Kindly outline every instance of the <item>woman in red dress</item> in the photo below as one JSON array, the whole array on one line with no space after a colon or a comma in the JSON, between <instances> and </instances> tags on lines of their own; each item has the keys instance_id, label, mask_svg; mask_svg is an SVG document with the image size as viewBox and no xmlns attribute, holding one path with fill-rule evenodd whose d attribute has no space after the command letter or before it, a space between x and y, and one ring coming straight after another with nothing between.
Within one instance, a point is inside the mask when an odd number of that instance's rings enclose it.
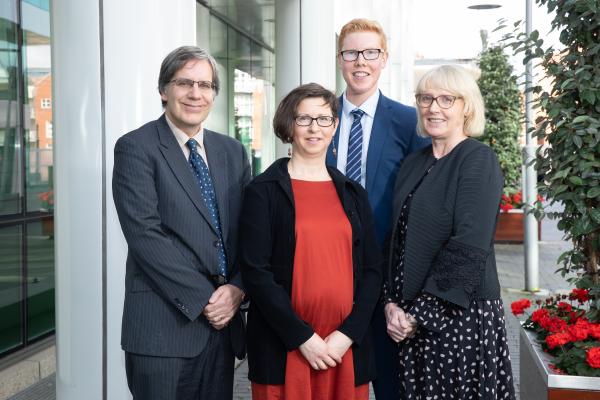
<instances>
[{"instance_id":1,"label":"woman in red dress","mask_svg":"<svg viewBox=\"0 0 600 400\"><path fill-rule=\"evenodd\" d=\"M375 237L371 212L366 193L360 184L347 178L337 170L326 166L325 157L338 123L337 99L333 93L316 84L307 84L294 89L281 101L274 118L275 133L283 142L292 144L292 157L278 160L246 187L240 223L240 262L245 289L251 300L248 318L248 347L249 375L254 400L284 399L289 400L329 400L368 399L368 384L375 376L369 322L380 292L382 260Z\"/></svg>"}]
</instances>

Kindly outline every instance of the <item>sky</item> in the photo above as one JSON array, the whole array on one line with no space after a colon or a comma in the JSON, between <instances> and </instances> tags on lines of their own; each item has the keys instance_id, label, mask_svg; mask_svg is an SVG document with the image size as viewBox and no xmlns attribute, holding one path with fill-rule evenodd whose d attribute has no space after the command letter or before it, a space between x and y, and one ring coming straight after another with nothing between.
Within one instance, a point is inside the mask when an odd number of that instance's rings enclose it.
<instances>
[{"instance_id":1,"label":"sky","mask_svg":"<svg viewBox=\"0 0 600 400\"><path fill-rule=\"evenodd\" d=\"M512 30L513 22L525 19L526 0L485 0L481 1L471 0L418 0L414 3L413 14L416 19L414 23L414 48L417 53L428 59L468 59L477 57L482 47L480 36L480 30L487 30L489 34L488 42L492 44L501 38L502 32L492 32L498 25L498 20L502 18L507 19L508 31ZM546 7L539 8L532 0L532 22L533 30L538 29L541 37L545 39L545 44L559 45L557 32L549 33L551 26L552 15L548 15ZM500 4L500 8L489 10L472 10L467 7L475 4ZM519 60L513 59L512 64L518 71L524 68Z\"/></svg>"}]
</instances>

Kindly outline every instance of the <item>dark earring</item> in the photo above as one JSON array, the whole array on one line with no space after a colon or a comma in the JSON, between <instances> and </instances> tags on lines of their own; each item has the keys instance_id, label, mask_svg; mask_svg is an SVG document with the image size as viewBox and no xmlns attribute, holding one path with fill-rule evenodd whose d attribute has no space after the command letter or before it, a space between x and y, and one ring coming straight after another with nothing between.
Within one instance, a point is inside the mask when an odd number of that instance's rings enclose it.
<instances>
[{"instance_id":1,"label":"dark earring","mask_svg":"<svg viewBox=\"0 0 600 400\"><path fill-rule=\"evenodd\" d=\"M288 147L288 157L291 157L292 155L292 151L291 147Z\"/></svg>"}]
</instances>

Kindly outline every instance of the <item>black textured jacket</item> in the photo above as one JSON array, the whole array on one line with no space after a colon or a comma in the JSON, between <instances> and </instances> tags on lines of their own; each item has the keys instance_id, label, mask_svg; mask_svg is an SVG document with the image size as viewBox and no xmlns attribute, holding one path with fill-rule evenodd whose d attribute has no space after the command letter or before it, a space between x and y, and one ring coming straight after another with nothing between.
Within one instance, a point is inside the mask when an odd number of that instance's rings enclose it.
<instances>
[{"instance_id":1,"label":"black textured jacket","mask_svg":"<svg viewBox=\"0 0 600 400\"><path fill-rule=\"evenodd\" d=\"M278 160L248 185L245 191L240 221L239 250L243 284L250 299L247 329L247 346L249 365L249 380L261 384L284 384L287 352L297 348L312 336L314 332L311 326L299 318L292 308L290 296L291 292L295 249L295 212L291 181L287 168L288 158ZM376 240L371 212L366 193L358 183L349 180L336 169L327 167L352 228L354 288L354 299L352 311L338 329L353 340L353 356L356 386L368 382L375 378L375 369L369 325L372 313L380 295L383 259Z\"/></svg>"},{"instance_id":2,"label":"black textured jacket","mask_svg":"<svg viewBox=\"0 0 600 400\"><path fill-rule=\"evenodd\" d=\"M409 214L405 242L404 279L401 298L412 301L422 290L464 308L474 299L500 299L500 287L497 274L493 242L503 183L503 177L496 155L488 146L469 138L460 143L448 154L439 160L414 194ZM399 171L394 192L392 244L396 242L397 224L401 208L409 193L435 159L430 146L407 156ZM389 247L386 279L390 282L390 275L393 245Z\"/></svg>"}]
</instances>

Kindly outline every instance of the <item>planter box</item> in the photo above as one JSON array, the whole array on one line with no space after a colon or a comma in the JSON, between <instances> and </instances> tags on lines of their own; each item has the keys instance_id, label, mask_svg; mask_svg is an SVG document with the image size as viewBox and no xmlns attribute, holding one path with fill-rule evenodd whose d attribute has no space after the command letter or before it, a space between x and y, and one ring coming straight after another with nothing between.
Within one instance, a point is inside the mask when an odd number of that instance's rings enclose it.
<instances>
[{"instance_id":1,"label":"planter box","mask_svg":"<svg viewBox=\"0 0 600 400\"><path fill-rule=\"evenodd\" d=\"M552 361L552 356L544 352L536 341L534 333L520 327L520 400L600 400L600 377L587 377L555 374L548 366Z\"/></svg>"},{"instance_id":2,"label":"planter box","mask_svg":"<svg viewBox=\"0 0 600 400\"><path fill-rule=\"evenodd\" d=\"M517 209L515 210L510 210L507 212L500 212L499 214L495 237L495 243L523 243L524 239L524 225L525 215L523 210ZM541 240L541 224L538 220L537 224L538 226L538 240Z\"/></svg>"}]
</instances>

